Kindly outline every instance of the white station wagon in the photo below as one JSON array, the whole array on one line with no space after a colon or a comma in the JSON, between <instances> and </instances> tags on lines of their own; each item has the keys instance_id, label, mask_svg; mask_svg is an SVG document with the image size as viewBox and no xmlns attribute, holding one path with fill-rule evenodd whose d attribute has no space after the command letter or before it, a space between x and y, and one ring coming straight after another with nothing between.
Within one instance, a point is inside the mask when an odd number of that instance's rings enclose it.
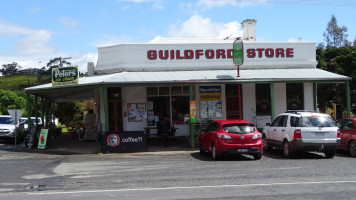
<instances>
[{"instance_id":1,"label":"white station wagon","mask_svg":"<svg viewBox=\"0 0 356 200\"><path fill-rule=\"evenodd\" d=\"M264 149L266 150L273 147L282 148L284 157L290 157L293 153L305 151L316 151L323 152L327 158L331 158L335 156L336 150L340 144L340 132L333 119L329 115L310 111L288 111L279 115L278 115L272 123L267 123L263 131L263 135Z\"/></svg>"}]
</instances>

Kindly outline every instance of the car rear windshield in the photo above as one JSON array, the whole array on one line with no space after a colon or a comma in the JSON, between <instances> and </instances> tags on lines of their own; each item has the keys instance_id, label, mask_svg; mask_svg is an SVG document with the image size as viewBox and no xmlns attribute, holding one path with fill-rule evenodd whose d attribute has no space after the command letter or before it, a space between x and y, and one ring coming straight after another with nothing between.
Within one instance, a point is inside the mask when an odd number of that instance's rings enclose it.
<instances>
[{"instance_id":1,"label":"car rear windshield","mask_svg":"<svg viewBox=\"0 0 356 200\"><path fill-rule=\"evenodd\" d=\"M244 134L251 133L255 132L255 126L251 124L227 124L222 126L225 132L229 133Z\"/></svg>"},{"instance_id":2,"label":"car rear windshield","mask_svg":"<svg viewBox=\"0 0 356 200\"><path fill-rule=\"evenodd\" d=\"M291 117L291 126L294 127L335 127L336 125L336 124L331 117L325 116L309 116L307 117Z\"/></svg>"},{"instance_id":3,"label":"car rear windshield","mask_svg":"<svg viewBox=\"0 0 356 200\"><path fill-rule=\"evenodd\" d=\"M0 124L13 124L13 121L11 117L0 117Z\"/></svg>"}]
</instances>

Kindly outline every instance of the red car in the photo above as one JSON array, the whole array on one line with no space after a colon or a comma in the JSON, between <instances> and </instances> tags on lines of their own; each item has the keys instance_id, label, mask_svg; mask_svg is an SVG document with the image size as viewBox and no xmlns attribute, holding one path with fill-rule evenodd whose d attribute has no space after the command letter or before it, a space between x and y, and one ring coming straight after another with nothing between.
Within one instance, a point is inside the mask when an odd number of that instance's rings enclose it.
<instances>
[{"instance_id":1,"label":"red car","mask_svg":"<svg viewBox=\"0 0 356 200\"><path fill-rule=\"evenodd\" d=\"M208 126L205 131L200 134L200 152L203 153L208 152L212 154L212 159L217 160L221 155L226 154L244 154L253 155L255 160L261 159L263 152L262 134L259 132L253 123L245 120L213 120Z\"/></svg>"},{"instance_id":2,"label":"red car","mask_svg":"<svg viewBox=\"0 0 356 200\"><path fill-rule=\"evenodd\" d=\"M337 127L338 125L341 135L341 143L339 147L339 149L349 151L350 155L354 157L356 157L356 118L344 118L346 119L342 119L337 122Z\"/></svg>"}]
</instances>

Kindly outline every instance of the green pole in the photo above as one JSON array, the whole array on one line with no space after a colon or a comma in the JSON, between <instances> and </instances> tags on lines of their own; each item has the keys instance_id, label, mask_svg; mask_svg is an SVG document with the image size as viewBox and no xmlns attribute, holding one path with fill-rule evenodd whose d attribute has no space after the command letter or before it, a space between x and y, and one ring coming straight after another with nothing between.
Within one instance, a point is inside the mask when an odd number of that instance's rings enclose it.
<instances>
[{"instance_id":1,"label":"green pole","mask_svg":"<svg viewBox=\"0 0 356 200\"><path fill-rule=\"evenodd\" d=\"M45 101L45 117L46 121L45 126L47 129L49 126L49 101L47 98Z\"/></svg>"},{"instance_id":2,"label":"green pole","mask_svg":"<svg viewBox=\"0 0 356 200\"><path fill-rule=\"evenodd\" d=\"M350 81L346 81L346 101L347 113L347 117L350 118L351 114L351 109L350 96L351 98L350 93Z\"/></svg>"},{"instance_id":3,"label":"green pole","mask_svg":"<svg viewBox=\"0 0 356 200\"><path fill-rule=\"evenodd\" d=\"M190 140L191 148L194 149L195 147L195 134L194 125L191 121L190 123ZM194 100L194 86L195 85L191 84L190 83L189 88L190 101Z\"/></svg>"},{"instance_id":4,"label":"green pole","mask_svg":"<svg viewBox=\"0 0 356 200\"><path fill-rule=\"evenodd\" d=\"M270 101L271 107L271 120L272 122L275 117L275 112L274 97L274 83L270 83L270 99L271 103Z\"/></svg>"},{"instance_id":5,"label":"green pole","mask_svg":"<svg viewBox=\"0 0 356 200\"><path fill-rule=\"evenodd\" d=\"M41 113L42 127L46 127L44 126L46 125L44 120L45 114L45 98L41 97L41 108L42 112Z\"/></svg>"},{"instance_id":6,"label":"green pole","mask_svg":"<svg viewBox=\"0 0 356 200\"><path fill-rule=\"evenodd\" d=\"M38 98L36 93L35 95L35 120L36 128L38 125Z\"/></svg>"},{"instance_id":7,"label":"green pole","mask_svg":"<svg viewBox=\"0 0 356 200\"><path fill-rule=\"evenodd\" d=\"M108 108L108 102L107 91L107 87L103 87L102 90L103 88L103 102L104 106L105 120L105 131L109 131L109 123Z\"/></svg>"},{"instance_id":8,"label":"green pole","mask_svg":"<svg viewBox=\"0 0 356 200\"><path fill-rule=\"evenodd\" d=\"M313 84L313 96L314 98L313 99L314 103L313 101L314 105L313 104L314 108L315 112L318 108L317 107L317 84L315 81Z\"/></svg>"},{"instance_id":9,"label":"green pole","mask_svg":"<svg viewBox=\"0 0 356 200\"><path fill-rule=\"evenodd\" d=\"M30 124L31 116L31 101L30 94L28 93L26 94L27 102L27 110L28 126L28 130L31 130L31 122Z\"/></svg>"}]
</instances>

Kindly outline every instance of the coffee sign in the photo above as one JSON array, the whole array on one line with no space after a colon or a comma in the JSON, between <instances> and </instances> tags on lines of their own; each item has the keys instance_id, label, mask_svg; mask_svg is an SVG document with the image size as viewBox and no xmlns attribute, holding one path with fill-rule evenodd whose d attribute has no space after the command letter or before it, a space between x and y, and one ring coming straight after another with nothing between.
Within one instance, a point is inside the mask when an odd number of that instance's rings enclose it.
<instances>
[{"instance_id":1,"label":"coffee sign","mask_svg":"<svg viewBox=\"0 0 356 200\"><path fill-rule=\"evenodd\" d=\"M71 85L78 84L79 75L78 66L74 66L70 67L65 67L53 68L52 71L52 86L58 86Z\"/></svg>"}]
</instances>

